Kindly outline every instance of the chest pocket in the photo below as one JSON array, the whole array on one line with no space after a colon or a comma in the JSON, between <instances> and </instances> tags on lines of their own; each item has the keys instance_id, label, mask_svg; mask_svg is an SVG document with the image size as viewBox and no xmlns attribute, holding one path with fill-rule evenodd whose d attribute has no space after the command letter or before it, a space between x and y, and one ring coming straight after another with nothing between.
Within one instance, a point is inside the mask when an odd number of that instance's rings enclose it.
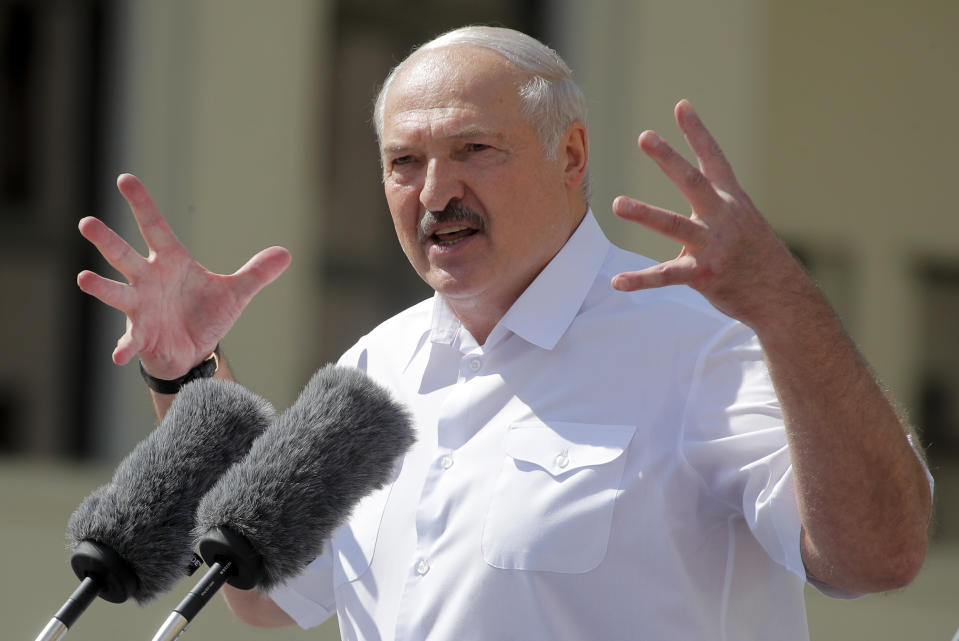
<instances>
[{"instance_id":1,"label":"chest pocket","mask_svg":"<svg viewBox=\"0 0 959 641\"><path fill-rule=\"evenodd\" d=\"M615 499L619 491L626 459L624 454L637 429L631 425L607 425L572 423L545 423L536 421L512 424L505 438L505 455L485 521L482 541L483 555L488 564L501 569L584 573L599 566L606 554Z\"/></svg>"}]
</instances>

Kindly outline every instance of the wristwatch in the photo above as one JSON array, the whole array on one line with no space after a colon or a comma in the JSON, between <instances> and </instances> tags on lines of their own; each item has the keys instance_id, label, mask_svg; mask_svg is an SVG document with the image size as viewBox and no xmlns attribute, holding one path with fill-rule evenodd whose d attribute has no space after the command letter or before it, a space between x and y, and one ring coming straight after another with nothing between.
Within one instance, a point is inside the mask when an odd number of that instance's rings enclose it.
<instances>
[{"instance_id":1,"label":"wristwatch","mask_svg":"<svg viewBox=\"0 0 959 641\"><path fill-rule=\"evenodd\" d=\"M149 388L154 391L161 394L177 394L183 386L196 379L213 377L219 366L219 345L217 345L213 352L205 359L182 376L171 380L160 379L152 376L145 370L141 360L139 367L141 375Z\"/></svg>"}]
</instances>

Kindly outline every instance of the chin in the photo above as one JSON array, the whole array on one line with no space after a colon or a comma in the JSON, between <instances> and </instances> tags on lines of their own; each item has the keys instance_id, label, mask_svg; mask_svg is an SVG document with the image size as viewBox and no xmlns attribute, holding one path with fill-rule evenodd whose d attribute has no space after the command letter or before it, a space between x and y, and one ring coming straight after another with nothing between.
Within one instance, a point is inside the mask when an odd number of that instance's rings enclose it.
<instances>
[{"instance_id":1,"label":"chin","mask_svg":"<svg viewBox=\"0 0 959 641\"><path fill-rule=\"evenodd\" d=\"M480 287L478 287L476 282L468 279L451 277L447 275L440 279L434 278L427 280L427 284L435 291L450 299L463 301L481 296L484 290Z\"/></svg>"},{"instance_id":2,"label":"chin","mask_svg":"<svg viewBox=\"0 0 959 641\"><path fill-rule=\"evenodd\" d=\"M431 266L429 270L424 274L422 274L423 280L435 290L441 293L452 293L458 290L464 289L469 289L470 283L476 280L470 270L464 269L457 269L453 271L434 266Z\"/></svg>"}]
</instances>

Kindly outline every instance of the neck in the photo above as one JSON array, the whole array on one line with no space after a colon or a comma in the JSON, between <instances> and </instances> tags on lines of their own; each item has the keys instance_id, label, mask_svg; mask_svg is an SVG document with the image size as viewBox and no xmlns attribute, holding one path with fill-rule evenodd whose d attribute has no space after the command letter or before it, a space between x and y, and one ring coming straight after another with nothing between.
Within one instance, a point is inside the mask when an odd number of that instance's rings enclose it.
<instances>
[{"instance_id":1,"label":"neck","mask_svg":"<svg viewBox=\"0 0 959 641\"><path fill-rule=\"evenodd\" d=\"M506 292L500 292L497 297L471 295L460 298L444 297L446 303L455 316L470 333L479 345L484 345L493 329L532 282L540 272L538 272L513 290ZM584 200L577 207L576 211L581 211L580 215L575 218L563 245L573 234L585 217L588 207ZM540 271L547 266L548 262L541 267ZM561 251L562 245L556 251Z\"/></svg>"},{"instance_id":2,"label":"neck","mask_svg":"<svg viewBox=\"0 0 959 641\"><path fill-rule=\"evenodd\" d=\"M445 302L453 313L463 326L473 337L477 344L484 345L493 329L506 313L518 296L517 294L508 304L500 303L492 303L488 301L480 302L469 300L456 300L445 298Z\"/></svg>"}]
</instances>

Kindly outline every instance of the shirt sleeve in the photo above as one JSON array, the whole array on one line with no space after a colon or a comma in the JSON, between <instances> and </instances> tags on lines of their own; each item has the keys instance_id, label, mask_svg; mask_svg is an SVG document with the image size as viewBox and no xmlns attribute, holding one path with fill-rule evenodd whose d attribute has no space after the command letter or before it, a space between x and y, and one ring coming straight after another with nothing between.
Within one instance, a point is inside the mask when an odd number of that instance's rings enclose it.
<instances>
[{"instance_id":1,"label":"shirt sleeve","mask_svg":"<svg viewBox=\"0 0 959 641\"><path fill-rule=\"evenodd\" d=\"M806 581L800 548L801 525L793 479L793 473L781 409L757 338L749 328L735 321L722 330L704 350L694 372L683 423L682 449L687 462L698 473L710 498L728 513L741 515L755 538L772 560Z\"/></svg>"},{"instance_id":2,"label":"shirt sleeve","mask_svg":"<svg viewBox=\"0 0 959 641\"><path fill-rule=\"evenodd\" d=\"M323 554L316 559L298 576L275 588L269 593L269 597L295 621L303 629L311 628L322 623L335 613L336 609L333 585L333 575L331 555L328 544Z\"/></svg>"}]
</instances>

